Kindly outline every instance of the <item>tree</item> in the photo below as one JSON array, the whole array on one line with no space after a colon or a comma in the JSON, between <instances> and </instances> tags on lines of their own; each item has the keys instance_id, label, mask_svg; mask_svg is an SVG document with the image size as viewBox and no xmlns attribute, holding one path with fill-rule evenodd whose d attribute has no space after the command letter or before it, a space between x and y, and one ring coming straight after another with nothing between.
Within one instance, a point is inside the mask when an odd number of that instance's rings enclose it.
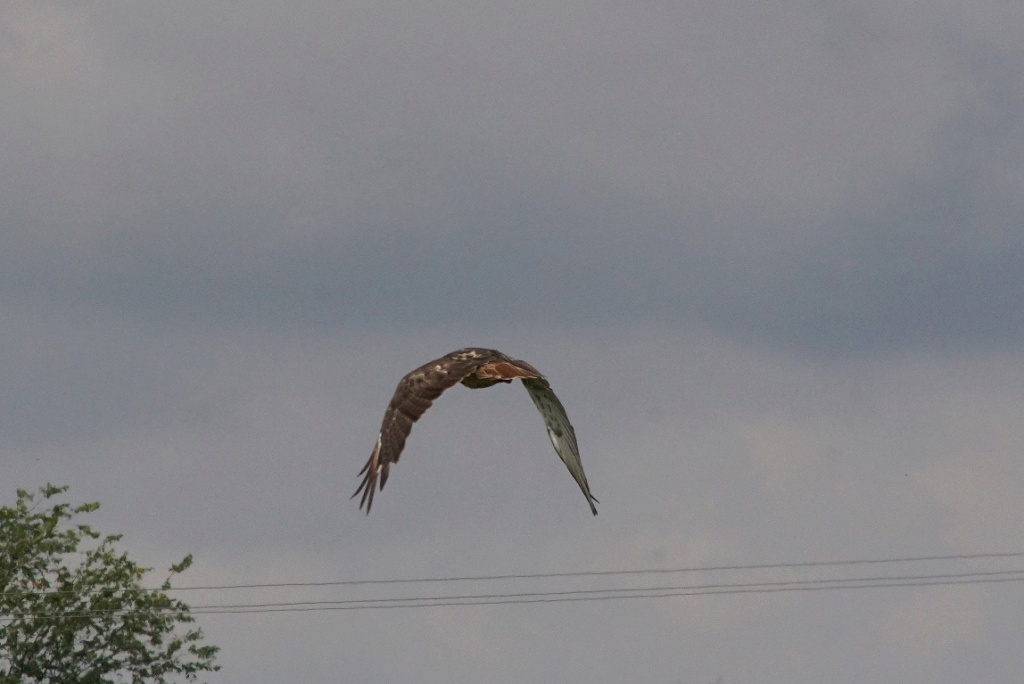
<instances>
[{"instance_id":1,"label":"tree","mask_svg":"<svg viewBox=\"0 0 1024 684\"><path fill-rule=\"evenodd\" d=\"M140 583L150 568L141 567L113 547L122 535L102 535L85 524L68 524L74 516L98 510L98 502L75 506L56 502L39 511L40 504L68 489L47 484L39 490L40 502L29 492L18 490L16 505L0 508L0 684L66 684L165 683L178 674L193 681L199 672L219 670L213 663L218 647L201 644L203 637L185 603L167 597L171 578L191 566L191 554L173 567L159 590L144 588Z\"/></svg>"}]
</instances>

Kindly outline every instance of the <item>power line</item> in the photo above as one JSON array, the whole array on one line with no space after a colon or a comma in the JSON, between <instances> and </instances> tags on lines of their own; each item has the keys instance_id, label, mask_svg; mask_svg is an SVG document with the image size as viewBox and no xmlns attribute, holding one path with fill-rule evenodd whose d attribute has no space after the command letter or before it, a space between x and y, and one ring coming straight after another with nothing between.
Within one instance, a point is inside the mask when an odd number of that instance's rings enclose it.
<instances>
[{"instance_id":1,"label":"power line","mask_svg":"<svg viewBox=\"0 0 1024 684\"><path fill-rule=\"evenodd\" d=\"M1019 558L1024 557L1024 552L999 552L967 554L841 560L810 561L736 565L703 566L655 569L633 569L543 573L435 577L429 578L401 578L300 582L217 585L200 585L171 588L167 591L225 590L333 586L350 586L384 584L443 583L458 582L596 577L733 571L848 566L875 564L917 563L924 562Z\"/></svg>"},{"instance_id":2,"label":"power line","mask_svg":"<svg viewBox=\"0 0 1024 684\"><path fill-rule=\"evenodd\" d=\"M403 578L376 580L356 580L219 585L211 585L145 590L154 592L195 591L260 590L290 588L346 587L382 585L443 584L471 582L530 581L536 580L606 578L610 576L633 576L712 572L834 567L906 563L922 563L1022 558L1024 552L991 552L983 553L852 559L695 566L668 568L648 568L507 574L444 576L437 578ZM1024 570L1003 570L995 572L973 572L932 575L886 575L873 578L848 578L840 580L807 580L773 583L749 583L730 585L696 585L685 587L609 590L580 590L561 592L539 592L535 595L553 597L570 594L592 594L622 592L687 591L694 590L707 594L713 589L731 590L778 587L777 591L791 591L780 588L789 585L808 590L812 584L832 584L862 582L922 582L953 578L979 578L986 574L1008 574ZM411 597L394 599L374 599L342 601L336 603L366 603L372 605L403 601L447 601L522 598L536 594L515 595L485 594L470 596ZM244 609L253 611L291 605L287 603L227 604L193 606L193 612L220 610L238 612ZM55 590L38 592L45 595L88 595L97 591L84 588L80 590ZM0 596L10 596L17 592L0 592ZM841 589L850 587L821 587Z\"/></svg>"},{"instance_id":3,"label":"power line","mask_svg":"<svg viewBox=\"0 0 1024 684\"><path fill-rule=\"evenodd\" d=\"M252 604L217 604L195 606L194 611L241 608L294 607L323 604L381 604L420 601L451 600L504 599L576 595L593 596L622 593L627 594L649 592L699 591L725 589L785 587L808 587L819 584L825 587L852 583L895 582L911 582L992 577L1012 575L1014 579L1024 580L1024 570L998 571L920 575L857 577L759 582L707 584L659 587L617 588L507 593L495 593L445 596L336 600L321 600L293 602L275 602Z\"/></svg>"},{"instance_id":4,"label":"power line","mask_svg":"<svg viewBox=\"0 0 1024 684\"><path fill-rule=\"evenodd\" d=\"M927 581L912 583L874 583L858 585L792 587L749 589L700 590L641 594L630 594L599 596L584 596L493 599L470 601L447 601L377 605L347 605L339 606L329 605L289 608L280 608L272 607L248 610L237 610L223 609L204 611L200 614L216 615L254 613L330 611L337 610L421 608L542 603L630 599L679 597L709 595L782 593L783 592L914 587L968 584L982 584L1024 581L1024 577L1009 577L968 580Z\"/></svg>"},{"instance_id":5,"label":"power line","mask_svg":"<svg viewBox=\"0 0 1024 684\"><path fill-rule=\"evenodd\" d=\"M887 564L1020 558L1024 557L1024 551L921 556L766 563L643 569L632 569L490 575L451 576L418 578L399 578L268 583L249 583L171 587L167 589L151 588L146 590L169 592L312 587L474 582L571 578L656 575L713 572L832 567ZM96 590L85 588L68 590L51 590L38 592L45 594L89 594ZM0 596L7 596L17 592L0 592Z\"/></svg>"},{"instance_id":6,"label":"power line","mask_svg":"<svg viewBox=\"0 0 1024 684\"><path fill-rule=\"evenodd\" d=\"M339 610L410 608L541 603L735 594L761 594L787 592L891 588L1016 582L1024 581L1024 570L951 573L926 575L890 575L762 582L700 584L676 586L475 594L364 599L328 600L297 602L274 602L254 604L213 604L196 606L189 611L193 614L222 614L300 612ZM82 611L75 613L50 614L40 613L0 618L7 621L18 619L56 619L110 615L129 615L134 611Z\"/></svg>"}]
</instances>

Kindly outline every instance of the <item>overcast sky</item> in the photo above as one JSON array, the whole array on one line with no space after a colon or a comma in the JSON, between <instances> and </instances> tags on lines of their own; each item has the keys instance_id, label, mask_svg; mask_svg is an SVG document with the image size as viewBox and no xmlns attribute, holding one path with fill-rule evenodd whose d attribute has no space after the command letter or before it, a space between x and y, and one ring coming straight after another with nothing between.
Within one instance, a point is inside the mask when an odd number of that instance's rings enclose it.
<instances>
[{"instance_id":1,"label":"overcast sky","mask_svg":"<svg viewBox=\"0 0 1024 684\"><path fill-rule=\"evenodd\" d=\"M299 582L675 568L1024 551L1024 6L1017 2L593 2L57 2L10 0L0 10L0 503L48 482L71 485L70 500L102 502L92 521L143 563L162 569L191 552L197 561L179 585ZM1024 582L470 607L211 615L199 618L224 667L210 682L637 682L755 684L896 682L950 684L1014 681L1024 669ZM448 392L418 425L369 518L350 499L396 381L411 368L463 345L497 347L546 373L573 419L600 515L593 518L520 385ZM1024 570L1024 559L1000 560L376 587L374 598ZM191 604L363 598L366 587L181 594Z\"/></svg>"}]
</instances>

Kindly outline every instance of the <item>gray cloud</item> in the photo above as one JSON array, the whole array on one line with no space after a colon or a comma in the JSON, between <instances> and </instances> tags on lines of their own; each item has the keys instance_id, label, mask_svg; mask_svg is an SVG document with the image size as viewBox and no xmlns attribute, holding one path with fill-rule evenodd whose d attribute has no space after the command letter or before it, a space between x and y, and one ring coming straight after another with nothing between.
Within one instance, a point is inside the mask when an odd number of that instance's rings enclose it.
<instances>
[{"instance_id":1,"label":"gray cloud","mask_svg":"<svg viewBox=\"0 0 1024 684\"><path fill-rule=\"evenodd\" d=\"M745 51L772 50L782 68L764 83L746 82L760 66L721 51L760 26L713 13L678 55L658 48L680 44L668 28L635 19L589 27L609 32L605 42L565 23L570 44L557 49L538 22L498 29L470 13L462 51L438 42L430 23L393 26L372 13L356 15L368 32L340 23L343 39L314 30L308 50L296 47L308 24L265 16L169 16L138 16L88 24L54 21L69 33L65 55L23 46L9 68L72 72L70 83L51 83L63 101L25 135L7 132L16 160L5 174L16 198L6 210L15 240L4 256L4 288L11 296L111 308L127 315L253 325L395 326L516 319L528 324L698 326L819 356L929 347L950 350L1017 345L1022 284L1019 229L1020 55L964 36L934 40L937 31L815 11L800 20L821 34L788 46L781 17L769 18L766 42ZM489 57L470 38L476 30L508 40L534 36L540 55L508 43L514 61ZM657 136L671 126L710 134L701 141ZM870 49L903 60L894 71L868 59ZM556 161L547 139L557 131L570 145ZM751 102L714 102L723 86ZM698 55L718 71L684 68ZM37 99L45 94L42 83L22 82ZM872 100L857 84L881 88ZM934 96L935 111L915 111Z\"/></svg>"},{"instance_id":2,"label":"gray cloud","mask_svg":"<svg viewBox=\"0 0 1024 684\"><path fill-rule=\"evenodd\" d=\"M502 7L461 1L405 8L385 3L11 3L0 10L0 225L0 461L8 487L70 481L75 499L103 501L98 521L160 568L194 551L196 584L706 565L1017 549L1020 545L1020 362L1024 265L1020 9L988 1L961 8L802 2L692 4L541 2ZM225 645L225 681L333 681L342 667L350 679L624 681L923 681L1004 680L1021 669L1019 651L1003 635L1020 633L1020 611L1008 591L979 587L432 611L428 612L204 617L214 641ZM592 521L520 387L451 390L417 426L393 479L367 519L348 500L394 384L405 370L465 343L496 346L546 371L572 415L602 514Z\"/></svg>"}]
</instances>

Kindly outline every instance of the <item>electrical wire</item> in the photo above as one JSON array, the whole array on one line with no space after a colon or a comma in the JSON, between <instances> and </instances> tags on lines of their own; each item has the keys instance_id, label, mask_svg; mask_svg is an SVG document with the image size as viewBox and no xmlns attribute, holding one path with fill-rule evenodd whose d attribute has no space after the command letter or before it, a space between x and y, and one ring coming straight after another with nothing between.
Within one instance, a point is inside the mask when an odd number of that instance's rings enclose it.
<instances>
[{"instance_id":1,"label":"electrical wire","mask_svg":"<svg viewBox=\"0 0 1024 684\"><path fill-rule=\"evenodd\" d=\"M275 602L255 604L229 604L196 606L194 610L247 609L258 609L274 607L300 607L312 605L382 604L442 600L447 601L509 599L544 597L556 597L578 595L582 597L618 594L626 596L633 594L690 591L710 592L720 590L773 588L778 587L810 588L818 584L825 588L843 588L850 583L860 583L864 586L871 586L879 582L917 582L984 578L1011 575L1008 579L1024 580L1024 570L1001 571L902 576L854 577L814 580L797 580L761 582L706 584L676 586L598 589L508 593L494 593L471 595L340 600L336 601L323 600L294 602Z\"/></svg>"},{"instance_id":2,"label":"electrical wire","mask_svg":"<svg viewBox=\"0 0 1024 684\"><path fill-rule=\"evenodd\" d=\"M864 559L791 562L737 565L704 566L660 569L634 569L544 573L463 576L455 576L428 578L401 578L307 582L238 584L228 585L201 585L172 588L167 591L225 590L325 586L350 586L384 584L435 583L512 580L619 576L755 570L847 566L874 564L916 563L924 562L1019 558L1024 557L1024 552L999 552L967 554Z\"/></svg>"},{"instance_id":3,"label":"electrical wire","mask_svg":"<svg viewBox=\"0 0 1024 684\"><path fill-rule=\"evenodd\" d=\"M886 564L1024 558L1024 551L942 555L815 561L807 561L667 568L606 570L565 572L408 578L399 578L269 583L248 583L175 587L166 589L150 588L149 591L173 592L312 587L473 582L570 578L589 578L619 576L632 576L714 572L833 567ZM40 592L50 594L88 594L95 590L84 588L80 590L56 590ZM0 592L1 597L12 592Z\"/></svg>"},{"instance_id":4,"label":"electrical wire","mask_svg":"<svg viewBox=\"0 0 1024 684\"><path fill-rule=\"evenodd\" d=\"M418 596L232 604L211 604L195 606L188 610L170 609L176 612L217 615L251 613L301 612L343 610L411 608L543 603L734 594L762 594L786 592L916 587L950 585L1004 583L1024 581L1024 569L916 575L887 575L757 582L698 584L675 586L635 587L504 593L487 593L437 596ZM42 613L0 617L0 621L19 619L58 619L130 614L134 611L113 610L52 614Z\"/></svg>"},{"instance_id":5,"label":"electrical wire","mask_svg":"<svg viewBox=\"0 0 1024 684\"><path fill-rule=\"evenodd\" d=\"M917 587L968 584L985 584L1024 581L1023 577L1019 577L967 580L927 581L912 583L874 583L858 585L791 587L755 589L744 589L700 590L642 594L632 594L597 596L583 596L494 599L467 601L445 601L401 604L371 605L345 605L339 606L329 605L289 608L272 607L248 610L237 610L223 609L204 611L199 614L223 615L228 614L290 612L301 612L366 609L391 609L468 606L547 603L625 599L660 598L711 595L742 594L762 594L787 592L856 589L869 589L903 587Z\"/></svg>"}]
</instances>

